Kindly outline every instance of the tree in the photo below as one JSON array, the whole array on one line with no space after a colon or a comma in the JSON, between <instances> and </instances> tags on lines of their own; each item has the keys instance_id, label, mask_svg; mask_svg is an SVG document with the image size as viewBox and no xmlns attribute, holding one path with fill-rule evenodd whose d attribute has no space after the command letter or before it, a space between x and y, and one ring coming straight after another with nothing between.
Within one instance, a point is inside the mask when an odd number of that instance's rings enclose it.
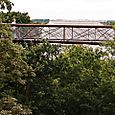
<instances>
[{"instance_id":1,"label":"tree","mask_svg":"<svg viewBox=\"0 0 115 115\"><path fill-rule=\"evenodd\" d=\"M0 22L0 39L12 39L12 35L11 26L7 24L1 24Z\"/></svg>"},{"instance_id":2,"label":"tree","mask_svg":"<svg viewBox=\"0 0 115 115\"><path fill-rule=\"evenodd\" d=\"M4 9L2 10L7 9L9 11L11 11L12 7L14 4L9 0L0 0L0 9Z\"/></svg>"},{"instance_id":3,"label":"tree","mask_svg":"<svg viewBox=\"0 0 115 115\"><path fill-rule=\"evenodd\" d=\"M106 115L110 114L112 115L115 113L114 109L115 103L114 105L115 99L115 69L115 62L114 58L110 58L108 55L109 53L110 45L106 46L108 51L102 52L101 48L99 49L94 49L80 45L76 45L65 47L49 44L48 42L44 42L41 44L15 44L11 41L1 41L0 44L0 86L0 90L1 94L0 95L1 99L4 97L10 96L17 99L19 104L25 105L33 111L33 114L40 114L49 115L53 114L58 115L74 115L78 114L81 115L99 115L97 114ZM112 52L114 48L112 44Z\"/></svg>"},{"instance_id":4,"label":"tree","mask_svg":"<svg viewBox=\"0 0 115 115\"><path fill-rule=\"evenodd\" d=\"M0 106L1 104L0 109L0 115L16 115L25 114L25 113L29 115L32 114L31 110L27 108L28 107L21 105L23 104L18 103L18 100L12 97L8 96L7 97L3 97L0 101Z\"/></svg>"},{"instance_id":5,"label":"tree","mask_svg":"<svg viewBox=\"0 0 115 115\"><path fill-rule=\"evenodd\" d=\"M14 4L9 0L0 0L0 9L4 9L2 10L6 9L9 11L7 13L1 12L0 13L0 22L8 23L12 23L15 18L16 20L16 22L19 23L31 23L32 21L31 22L30 17L26 11L26 13L16 12L10 12L12 8L12 7Z\"/></svg>"},{"instance_id":6,"label":"tree","mask_svg":"<svg viewBox=\"0 0 115 115\"><path fill-rule=\"evenodd\" d=\"M26 11L26 13L16 12L6 12L8 13L1 12L2 20L3 23L12 23L14 19L16 19L16 23L31 23L32 22L30 18L30 17Z\"/></svg>"},{"instance_id":7,"label":"tree","mask_svg":"<svg viewBox=\"0 0 115 115\"><path fill-rule=\"evenodd\" d=\"M64 115L62 114L68 115L72 114L73 115L79 114L80 115L84 114L88 115L97 114L95 115L100 114L104 115L110 113L110 114L114 114L114 103L115 99L114 88L114 80L115 74L114 69L115 71L114 62L113 64L114 61L110 59L109 58L106 52L102 52L101 49L96 49L94 52L92 48L85 47L80 45L76 45L68 47L63 49L63 47L58 47L54 45L49 44L45 44L33 46L29 46L26 50L28 50L27 59L27 63L33 68L34 72L36 75L34 78L29 80L29 91L30 97L29 95L28 101L32 102L31 105L34 114L40 114L51 115L49 114Z\"/></svg>"},{"instance_id":8,"label":"tree","mask_svg":"<svg viewBox=\"0 0 115 115\"><path fill-rule=\"evenodd\" d=\"M5 106L0 109L0 112L4 111L8 111L9 113L9 107L10 109L15 108L16 110L15 105L11 105L14 103L16 103L18 106L18 103L23 104L21 105L25 107L26 103L23 103L24 100L22 100L27 98L26 96L28 95L25 95L26 89L27 84L26 84L28 79L33 76L32 73L31 67L24 61L25 53L26 55L24 48L20 45L14 44L10 39L8 40L0 40L0 93L0 100L5 99L3 98L8 99L6 98L10 96L12 101L12 98L18 100L18 102L13 102L9 100L8 102L12 102L8 104L3 105ZM13 115L18 109L12 113ZM25 108L28 109L28 106ZM18 111L20 112L22 112L23 111ZM24 110L25 112L25 109Z\"/></svg>"}]
</instances>

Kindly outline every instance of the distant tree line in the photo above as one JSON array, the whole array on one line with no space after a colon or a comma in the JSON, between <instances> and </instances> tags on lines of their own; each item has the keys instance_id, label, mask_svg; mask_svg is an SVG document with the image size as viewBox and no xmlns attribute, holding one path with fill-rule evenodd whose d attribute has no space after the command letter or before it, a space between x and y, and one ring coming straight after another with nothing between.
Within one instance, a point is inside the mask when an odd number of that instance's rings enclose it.
<instances>
[{"instance_id":1,"label":"distant tree line","mask_svg":"<svg viewBox=\"0 0 115 115\"><path fill-rule=\"evenodd\" d=\"M109 20L101 22L102 24L107 25L114 25L115 24L115 20Z\"/></svg>"},{"instance_id":2,"label":"distant tree line","mask_svg":"<svg viewBox=\"0 0 115 115\"><path fill-rule=\"evenodd\" d=\"M34 23L41 24L45 24L49 23L49 19L32 19L33 24Z\"/></svg>"}]
</instances>

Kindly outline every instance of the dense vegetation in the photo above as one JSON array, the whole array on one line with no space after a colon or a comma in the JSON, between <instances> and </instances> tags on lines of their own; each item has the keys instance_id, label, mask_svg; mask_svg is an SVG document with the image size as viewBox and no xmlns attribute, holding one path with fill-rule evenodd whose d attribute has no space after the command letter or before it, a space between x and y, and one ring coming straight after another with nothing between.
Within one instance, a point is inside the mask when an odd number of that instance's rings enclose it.
<instances>
[{"instance_id":1,"label":"dense vegetation","mask_svg":"<svg viewBox=\"0 0 115 115\"><path fill-rule=\"evenodd\" d=\"M14 44L11 40L7 41L0 41L0 92L1 103L3 103L4 98L8 100L9 98L10 105L7 101L6 105L0 108L1 112L6 110L11 112L24 112L20 110L22 109L17 108L13 111L14 106L12 101L16 101L15 104L21 104L24 111L28 112L32 111L34 115L41 115L39 114L48 115L85 115L115 115L115 59L111 57L107 56L107 51L102 53L101 49L96 49L95 51L91 48L79 45L74 45L66 47L52 45L44 41L43 44L22 44ZM110 45L108 51L114 51L115 51L115 44L113 44L111 50L110 50Z\"/></svg>"},{"instance_id":2,"label":"dense vegetation","mask_svg":"<svg viewBox=\"0 0 115 115\"><path fill-rule=\"evenodd\" d=\"M12 23L15 18L17 24L18 23L26 23L24 24L28 23L32 23L31 19L30 18L30 17L26 11L26 13L16 12L6 12L8 13L1 12L0 15L3 23Z\"/></svg>"}]
</instances>

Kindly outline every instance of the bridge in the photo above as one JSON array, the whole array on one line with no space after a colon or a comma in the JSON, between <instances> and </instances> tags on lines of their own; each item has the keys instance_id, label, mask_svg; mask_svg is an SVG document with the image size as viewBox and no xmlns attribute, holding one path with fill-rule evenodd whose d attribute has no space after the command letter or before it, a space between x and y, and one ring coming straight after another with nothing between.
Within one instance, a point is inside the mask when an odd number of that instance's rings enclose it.
<instances>
[{"instance_id":1,"label":"bridge","mask_svg":"<svg viewBox=\"0 0 115 115\"><path fill-rule=\"evenodd\" d=\"M102 42L107 41L114 41L115 34L115 30L113 29L111 25L64 25L46 24L11 24L13 33L14 35L14 42L25 42L23 41L29 42L31 41L36 43L40 43L43 39L47 39L50 43L56 43L73 44L90 44L97 45Z\"/></svg>"}]
</instances>

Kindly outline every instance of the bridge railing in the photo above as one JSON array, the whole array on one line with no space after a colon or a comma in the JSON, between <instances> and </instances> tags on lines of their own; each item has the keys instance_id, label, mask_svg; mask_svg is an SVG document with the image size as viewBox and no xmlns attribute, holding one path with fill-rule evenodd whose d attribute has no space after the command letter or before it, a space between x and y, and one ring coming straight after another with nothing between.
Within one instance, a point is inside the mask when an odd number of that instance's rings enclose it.
<instances>
[{"instance_id":1,"label":"bridge railing","mask_svg":"<svg viewBox=\"0 0 115 115\"><path fill-rule=\"evenodd\" d=\"M115 36L115 32L112 28L112 26L107 26L99 25L101 26L85 25L47 25L43 24L45 25L37 24L12 24L10 25L16 29L13 30L15 34L15 39L39 39L44 38L58 40L98 40L96 41L103 40L112 40Z\"/></svg>"},{"instance_id":2,"label":"bridge railing","mask_svg":"<svg viewBox=\"0 0 115 115\"><path fill-rule=\"evenodd\" d=\"M39 24L11 24L13 33L14 35L14 39L19 40L30 40L34 39L35 40L48 39L50 41L75 41L104 41L113 40L113 39L115 36L115 30L111 27L113 26L108 25L104 26L106 25L57 25Z\"/></svg>"}]
</instances>

